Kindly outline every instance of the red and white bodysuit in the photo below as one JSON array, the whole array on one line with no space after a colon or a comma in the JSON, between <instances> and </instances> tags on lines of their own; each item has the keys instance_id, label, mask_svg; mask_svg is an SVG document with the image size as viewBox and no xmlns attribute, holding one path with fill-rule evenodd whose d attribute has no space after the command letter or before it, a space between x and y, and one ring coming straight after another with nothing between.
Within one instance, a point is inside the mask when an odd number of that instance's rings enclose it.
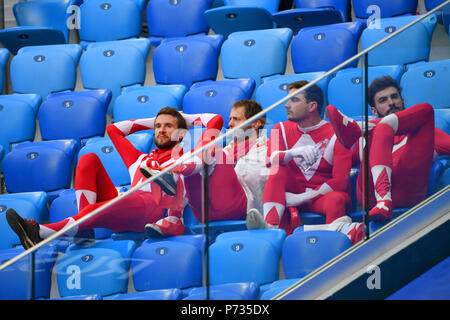
<instances>
[{"instance_id":1,"label":"red and white bodysuit","mask_svg":"<svg viewBox=\"0 0 450 320\"><path fill-rule=\"evenodd\" d=\"M313 211L326 216L326 222L330 223L350 211L351 205L349 177L351 166L351 152L342 146L337 140L332 127L329 123L322 120L316 125L308 128L301 128L294 122L289 121L278 123L272 130L268 145L268 165L271 169L264 193L263 209L265 222L271 227L280 227L288 231L288 217L284 214L286 206L298 207L301 211ZM286 157L286 151L309 145L317 147L320 151L317 160L308 168L304 168L300 157Z\"/></svg>"}]
</instances>

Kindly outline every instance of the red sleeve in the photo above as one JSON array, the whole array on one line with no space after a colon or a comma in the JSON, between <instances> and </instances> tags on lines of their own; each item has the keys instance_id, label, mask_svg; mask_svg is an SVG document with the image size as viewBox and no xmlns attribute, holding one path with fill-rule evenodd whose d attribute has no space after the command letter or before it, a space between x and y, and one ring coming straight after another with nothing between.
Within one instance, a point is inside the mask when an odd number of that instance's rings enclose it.
<instances>
[{"instance_id":1,"label":"red sleeve","mask_svg":"<svg viewBox=\"0 0 450 320\"><path fill-rule=\"evenodd\" d=\"M436 152L438 156L445 155L450 155L450 135L449 135L440 129L436 127L435 130L435 152Z\"/></svg>"},{"instance_id":2,"label":"red sleeve","mask_svg":"<svg viewBox=\"0 0 450 320\"><path fill-rule=\"evenodd\" d=\"M282 127L282 123L277 123L271 131L268 143L267 152L266 162L266 166L269 167L273 164L281 163L284 164L284 158L286 147L283 137Z\"/></svg>"},{"instance_id":3,"label":"red sleeve","mask_svg":"<svg viewBox=\"0 0 450 320\"><path fill-rule=\"evenodd\" d=\"M115 125L117 124L111 124L106 127L108 135L118 152L125 164L128 169L132 164L134 164L139 157L144 153L139 150L126 138L126 134Z\"/></svg>"},{"instance_id":4,"label":"red sleeve","mask_svg":"<svg viewBox=\"0 0 450 320\"><path fill-rule=\"evenodd\" d=\"M347 149L336 139L334 149L334 156L332 174L332 178L326 182L334 191L349 191L350 173L352 165L352 151Z\"/></svg>"}]
</instances>

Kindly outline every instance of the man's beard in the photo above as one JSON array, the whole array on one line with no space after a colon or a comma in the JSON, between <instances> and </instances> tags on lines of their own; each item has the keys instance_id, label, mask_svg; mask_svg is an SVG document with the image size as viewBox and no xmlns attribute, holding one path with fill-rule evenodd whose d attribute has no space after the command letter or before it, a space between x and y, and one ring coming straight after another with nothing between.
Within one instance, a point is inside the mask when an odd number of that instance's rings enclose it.
<instances>
[{"instance_id":1,"label":"man's beard","mask_svg":"<svg viewBox=\"0 0 450 320\"><path fill-rule=\"evenodd\" d=\"M168 140L164 142L158 142L157 138L156 140L155 138L155 145L160 149L171 149L177 145L179 141L175 140Z\"/></svg>"}]
</instances>

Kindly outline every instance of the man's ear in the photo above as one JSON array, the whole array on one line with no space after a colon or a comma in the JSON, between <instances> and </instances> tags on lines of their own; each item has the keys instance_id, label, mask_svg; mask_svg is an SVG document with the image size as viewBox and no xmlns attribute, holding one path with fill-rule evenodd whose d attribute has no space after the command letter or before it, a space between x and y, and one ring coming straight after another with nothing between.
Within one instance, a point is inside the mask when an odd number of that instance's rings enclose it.
<instances>
[{"instance_id":1,"label":"man's ear","mask_svg":"<svg viewBox=\"0 0 450 320\"><path fill-rule=\"evenodd\" d=\"M188 132L188 130L186 129L177 129L176 134L177 139L180 143L181 142Z\"/></svg>"},{"instance_id":2,"label":"man's ear","mask_svg":"<svg viewBox=\"0 0 450 320\"><path fill-rule=\"evenodd\" d=\"M262 127L263 125L262 121L259 119L256 120L251 123L251 128L256 131Z\"/></svg>"},{"instance_id":3,"label":"man's ear","mask_svg":"<svg viewBox=\"0 0 450 320\"><path fill-rule=\"evenodd\" d=\"M312 112L316 111L318 108L318 103L315 101L311 101L309 104L309 111Z\"/></svg>"},{"instance_id":4,"label":"man's ear","mask_svg":"<svg viewBox=\"0 0 450 320\"><path fill-rule=\"evenodd\" d=\"M377 118L379 115L379 114L376 108L375 107L371 107L372 114L376 116Z\"/></svg>"}]
</instances>

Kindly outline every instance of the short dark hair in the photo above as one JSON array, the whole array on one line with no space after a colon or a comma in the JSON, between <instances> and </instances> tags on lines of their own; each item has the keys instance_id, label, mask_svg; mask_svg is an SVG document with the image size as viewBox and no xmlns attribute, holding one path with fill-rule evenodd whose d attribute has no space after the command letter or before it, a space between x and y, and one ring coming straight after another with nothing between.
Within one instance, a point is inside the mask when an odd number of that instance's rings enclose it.
<instances>
[{"instance_id":1,"label":"short dark hair","mask_svg":"<svg viewBox=\"0 0 450 320\"><path fill-rule=\"evenodd\" d=\"M375 95L379 92L389 87L393 87L397 89L401 97L401 88L397 82L396 80L389 76L382 76L384 77L377 78L373 80L368 89L368 100L370 106L374 108L375 108Z\"/></svg>"},{"instance_id":2,"label":"short dark hair","mask_svg":"<svg viewBox=\"0 0 450 320\"><path fill-rule=\"evenodd\" d=\"M318 107L316 108L320 116L322 113L323 106L324 102L324 98L322 90L318 85L314 84L308 88L307 89L302 91L307 102L311 102L313 101L317 102ZM309 84L309 82L305 80L301 80L290 83L288 86L289 91L290 90L294 89L296 90L301 88Z\"/></svg>"},{"instance_id":3,"label":"short dark hair","mask_svg":"<svg viewBox=\"0 0 450 320\"><path fill-rule=\"evenodd\" d=\"M245 115L246 119L248 119L261 112L262 111L262 107L261 106L257 101L253 100L248 100L244 99L236 102L233 104L232 108L244 107L245 109ZM261 129L263 128L266 122L266 116L264 115L258 118L258 120L261 120L262 124L263 125L259 128Z\"/></svg>"},{"instance_id":4,"label":"short dark hair","mask_svg":"<svg viewBox=\"0 0 450 320\"><path fill-rule=\"evenodd\" d=\"M176 118L177 118L177 125L178 129L187 129L187 126L186 121L184 118L176 108L170 107L167 106L167 107L162 108L158 113L155 119L155 121L157 117L164 114L166 115L170 115Z\"/></svg>"}]
</instances>

